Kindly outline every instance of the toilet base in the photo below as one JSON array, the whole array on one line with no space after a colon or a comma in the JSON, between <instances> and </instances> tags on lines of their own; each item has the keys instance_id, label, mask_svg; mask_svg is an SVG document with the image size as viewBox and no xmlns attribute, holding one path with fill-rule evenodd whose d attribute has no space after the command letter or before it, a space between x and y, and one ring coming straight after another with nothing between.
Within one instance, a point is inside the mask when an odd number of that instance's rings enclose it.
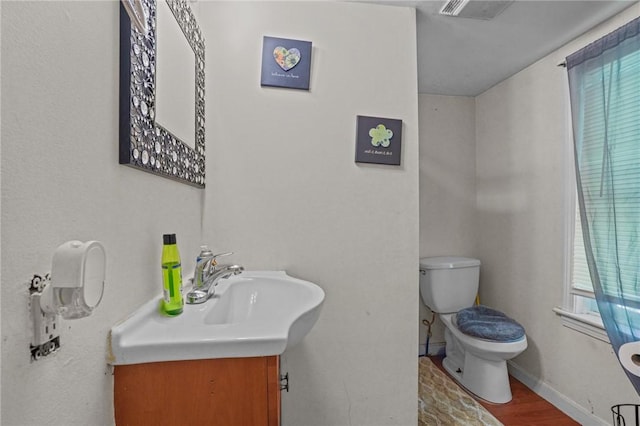
<instances>
[{"instance_id":1,"label":"toilet base","mask_svg":"<svg viewBox=\"0 0 640 426\"><path fill-rule=\"evenodd\" d=\"M492 403L501 404L511 401L512 397L509 381L506 361L492 361L480 358L467 351L464 354L464 365L460 366L460 357L448 357L443 358L443 366L448 373L461 385L474 395L482 399Z\"/></svg>"}]
</instances>

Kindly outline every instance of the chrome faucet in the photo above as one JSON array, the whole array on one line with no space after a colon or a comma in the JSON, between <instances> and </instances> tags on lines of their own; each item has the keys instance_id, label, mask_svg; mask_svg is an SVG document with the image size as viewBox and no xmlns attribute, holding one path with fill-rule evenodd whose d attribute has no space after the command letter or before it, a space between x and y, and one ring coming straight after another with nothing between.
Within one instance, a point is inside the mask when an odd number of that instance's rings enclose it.
<instances>
[{"instance_id":1,"label":"chrome faucet","mask_svg":"<svg viewBox=\"0 0 640 426\"><path fill-rule=\"evenodd\" d=\"M219 280L235 275L239 274L245 269L241 266L228 264L222 265L217 265L217 258L233 254L232 252L213 255L210 251L205 252L203 251L198 258L192 283L193 283L192 289L186 296L186 304L200 304L205 302L215 294L215 288L218 284Z\"/></svg>"}]
</instances>

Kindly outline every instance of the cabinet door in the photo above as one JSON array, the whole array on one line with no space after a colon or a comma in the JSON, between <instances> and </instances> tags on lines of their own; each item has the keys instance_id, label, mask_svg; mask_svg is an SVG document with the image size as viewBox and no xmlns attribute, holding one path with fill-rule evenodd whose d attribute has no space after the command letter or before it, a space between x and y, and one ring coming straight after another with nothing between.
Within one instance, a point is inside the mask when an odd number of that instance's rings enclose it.
<instances>
[{"instance_id":1,"label":"cabinet door","mask_svg":"<svg viewBox=\"0 0 640 426\"><path fill-rule=\"evenodd\" d=\"M279 426L279 396L278 357L238 358L166 362L116 366L114 374L114 397L115 419L117 425L209 425L232 426ZM274 394L274 379L278 389Z\"/></svg>"}]
</instances>

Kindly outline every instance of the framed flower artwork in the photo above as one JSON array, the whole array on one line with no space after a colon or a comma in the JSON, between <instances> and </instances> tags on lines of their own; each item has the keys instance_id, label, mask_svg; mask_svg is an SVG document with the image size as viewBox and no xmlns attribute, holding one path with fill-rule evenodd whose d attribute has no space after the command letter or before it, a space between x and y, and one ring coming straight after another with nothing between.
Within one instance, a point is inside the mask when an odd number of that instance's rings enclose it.
<instances>
[{"instance_id":1,"label":"framed flower artwork","mask_svg":"<svg viewBox=\"0 0 640 426\"><path fill-rule=\"evenodd\" d=\"M401 161L401 152L402 120L386 118L363 116L357 116L356 141L356 150L355 161L362 163L370 163L392 165L400 165Z\"/></svg>"}]
</instances>

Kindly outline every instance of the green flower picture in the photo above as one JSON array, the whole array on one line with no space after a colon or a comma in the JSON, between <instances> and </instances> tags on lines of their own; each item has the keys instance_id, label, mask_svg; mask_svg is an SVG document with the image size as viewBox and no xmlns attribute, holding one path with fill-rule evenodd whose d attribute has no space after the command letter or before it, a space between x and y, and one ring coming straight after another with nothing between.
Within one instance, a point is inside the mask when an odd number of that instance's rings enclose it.
<instances>
[{"instance_id":1,"label":"green flower picture","mask_svg":"<svg viewBox=\"0 0 640 426\"><path fill-rule=\"evenodd\" d=\"M356 141L356 150L355 161L358 163L369 163L389 165L401 165L402 120L386 118L363 116L357 116Z\"/></svg>"},{"instance_id":2,"label":"green flower picture","mask_svg":"<svg viewBox=\"0 0 640 426\"><path fill-rule=\"evenodd\" d=\"M381 146L386 148L390 146L391 140L393 136L393 131L386 128L384 124L380 124L375 127L369 130L369 136L371 136L371 144L376 147Z\"/></svg>"}]
</instances>

